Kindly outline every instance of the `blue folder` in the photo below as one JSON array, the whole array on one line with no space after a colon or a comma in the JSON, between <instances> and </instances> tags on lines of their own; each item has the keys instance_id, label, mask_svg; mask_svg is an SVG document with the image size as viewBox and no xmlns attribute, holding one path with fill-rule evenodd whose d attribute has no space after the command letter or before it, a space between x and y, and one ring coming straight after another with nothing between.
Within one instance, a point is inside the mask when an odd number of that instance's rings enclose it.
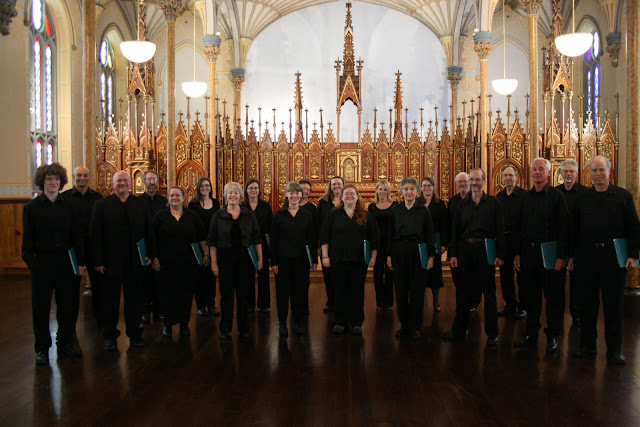
<instances>
[{"instance_id":1,"label":"blue folder","mask_svg":"<svg viewBox=\"0 0 640 427\"><path fill-rule=\"evenodd\" d=\"M369 263L371 259L371 248L370 241L366 240L365 239L363 243L364 257L364 261L365 265L369 265Z\"/></svg>"},{"instance_id":2,"label":"blue folder","mask_svg":"<svg viewBox=\"0 0 640 427\"><path fill-rule=\"evenodd\" d=\"M544 268L549 271L554 270L557 258L557 249L558 241L550 241L548 242L544 242L540 244Z\"/></svg>"},{"instance_id":3,"label":"blue folder","mask_svg":"<svg viewBox=\"0 0 640 427\"><path fill-rule=\"evenodd\" d=\"M147 251L145 238L143 236L137 243L137 248L141 264L143 267L147 265L147 260L146 262L147 255Z\"/></svg>"},{"instance_id":4,"label":"blue folder","mask_svg":"<svg viewBox=\"0 0 640 427\"><path fill-rule=\"evenodd\" d=\"M200 243L196 242L190 244L195 257L199 266L203 266L204 264L204 254L200 245Z\"/></svg>"},{"instance_id":5,"label":"blue folder","mask_svg":"<svg viewBox=\"0 0 640 427\"><path fill-rule=\"evenodd\" d=\"M489 238L485 238L485 246L487 257L487 264L489 265L493 265L495 264L495 260L497 256L496 244L496 240L494 239Z\"/></svg>"},{"instance_id":6,"label":"blue folder","mask_svg":"<svg viewBox=\"0 0 640 427\"><path fill-rule=\"evenodd\" d=\"M255 245L251 244L247 249L252 262L254 267L256 271L259 270L258 261L258 257Z\"/></svg>"},{"instance_id":7,"label":"blue folder","mask_svg":"<svg viewBox=\"0 0 640 427\"><path fill-rule=\"evenodd\" d=\"M429 258L427 244L425 243L419 243L418 247L419 251L421 265L422 269L427 269L428 261Z\"/></svg>"}]
</instances>

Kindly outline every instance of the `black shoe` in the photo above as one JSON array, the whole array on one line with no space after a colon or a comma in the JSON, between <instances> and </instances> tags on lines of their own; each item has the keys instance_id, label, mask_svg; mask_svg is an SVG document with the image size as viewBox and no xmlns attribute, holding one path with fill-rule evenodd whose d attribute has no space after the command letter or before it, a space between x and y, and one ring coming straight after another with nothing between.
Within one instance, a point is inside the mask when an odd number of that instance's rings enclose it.
<instances>
[{"instance_id":1,"label":"black shoe","mask_svg":"<svg viewBox=\"0 0 640 427\"><path fill-rule=\"evenodd\" d=\"M107 351L116 351L117 349L117 344L115 339L105 339L104 345L104 349Z\"/></svg>"},{"instance_id":2,"label":"black shoe","mask_svg":"<svg viewBox=\"0 0 640 427\"><path fill-rule=\"evenodd\" d=\"M302 335L304 332L303 328L298 324L294 323L292 329L294 333L298 335Z\"/></svg>"},{"instance_id":3,"label":"black shoe","mask_svg":"<svg viewBox=\"0 0 640 427\"><path fill-rule=\"evenodd\" d=\"M162 332L163 336L167 337L171 337L172 335L172 327L170 326L164 326L163 330Z\"/></svg>"},{"instance_id":4,"label":"black shoe","mask_svg":"<svg viewBox=\"0 0 640 427\"><path fill-rule=\"evenodd\" d=\"M240 339L244 341L249 341L250 339L250 333L248 332L243 332L239 334Z\"/></svg>"},{"instance_id":5,"label":"black shoe","mask_svg":"<svg viewBox=\"0 0 640 427\"><path fill-rule=\"evenodd\" d=\"M514 341L513 345L515 348L528 347L533 347L537 346L538 342L538 336L536 335L527 335Z\"/></svg>"},{"instance_id":6,"label":"black shoe","mask_svg":"<svg viewBox=\"0 0 640 427\"><path fill-rule=\"evenodd\" d=\"M519 310L521 311L516 311L511 314L512 319L517 320L527 319L526 318L527 314L526 310Z\"/></svg>"},{"instance_id":7,"label":"black shoe","mask_svg":"<svg viewBox=\"0 0 640 427\"><path fill-rule=\"evenodd\" d=\"M457 332L453 330L448 330L450 331L446 331L441 334L441 338L442 340L447 342L462 339L464 336L464 334L457 333Z\"/></svg>"},{"instance_id":8,"label":"black shoe","mask_svg":"<svg viewBox=\"0 0 640 427\"><path fill-rule=\"evenodd\" d=\"M286 325L280 324L279 327L279 336L282 337L288 337L288 329Z\"/></svg>"},{"instance_id":9,"label":"black shoe","mask_svg":"<svg viewBox=\"0 0 640 427\"><path fill-rule=\"evenodd\" d=\"M218 337L220 341L226 341L230 340L230 334L226 332L220 332Z\"/></svg>"},{"instance_id":10,"label":"black shoe","mask_svg":"<svg viewBox=\"0 0 640 427\"><path fill-rule=\"evenodd\" d=\"M385 308L381 306L377 306L377 311L385 311Z\"/></svg>"},{"instance_id":11,"label":"black shoe","mask_svg":"<svg viewBox=\"0 0 640 427\"><path fill-rule=\"evenodd\" d=\"M401 339L410 336L410 331L406 330L407 329L400 328L396 333L395 335L396 339Z\"/></svg>"},{"instance_id":12,"label":"black shoe","mask_svg":"<svg viewBox=\"0 0 640 427\"><path fill-rule=\"evenodd\" d=\"M148 346L149 344L141 338L130 338L130 347L134 347L139 348Z\"/></svg>"},{"instance_id":13,"label":"black shoe","mask_svg":"<svg viewBox=\"0 0 640 427\"><path fill-rule=\"evenodd\" d=\"M333 312L334 310L334 308L332 306L326 305L325 306L323 309L323 312L326 313Z\"/></svg>"},{"instance_id":14,"label":"black shoe","mask_svg":"<svg viewBox=\"0 0 640 427\"><path fill-rule=\"evenodd\" d=\"M358 335L358 336L362 335L362 326L353 326L351 330L351 334L354 335Z\"/></svg>"},{"instance_id":15,"label":"black shoe","mask_svg":"<svg viewBox=\"0 0 640 427\"><path fill-rule=\"evenodd\" d=\"M187 324L183 324L185 325L180 325L180 335L183 336L189 336L191 335L191 331Z\"/></svg>"},{"instance_id":16,"label":"black shoe","mask_svg":"<svg viewBox=\"0 0 640 427\"><path fill-rule=\"evenodd\" d=\"M434 311L437 313L441 312L441 307L439 303L434 305Z\"/></svg>"},{"instance_id":17,"label":"black shoe","mask_svg":"<svg viewBox=\"0 0 640 427\"><path fill-rule=\"evenodd\" d=\"M268 307L263 307L265 308L260 308L259 311L261 313L268 313L270 312L270 308Z\"/></svg>"},{"instance_id":18,"label":"black shoe","mask_svg":"<svg viewBox=\"0 0 640 427\"><path fill-rule=\"evenodd\" d=\"M572 354L573 356L577 358L585 358L593 356L597 354L597 349L593 347L591 347L579 346Z\"/></svg>"},{"instance_id":19,"label":"black shoe","mask_svg":"<svg viewBox=\"0 0 640 427\"><path fill-rule=\"evenodd\" d=\"M624 356L620 353L615 353L613 354L607 355L607 361L608 363L621 366L626 364L626 360Z\"/></svg>"},{"instance_id":20,"label":"black shoe","mask_svg":"<svg viewBox=\"0 0 640 427\"><path fill-rule=\"evenodd\" d=\"M142 314L141 321L142 324L149 324L150 322L150 315L148 314Z\"/></svg>"},{"instance_id":21,"label":"black shoe","mask_svg":"<svg viewBox=\"0 0 640 427\"><path fill-rule=\"evenodd\" d=\"M580 318L577 317L573 319L573 325L578 328L581 328L581 322Z\"/></svg>"},{"instance_id":22,"label":"black shoe","mask_svg":"<svg viewBox=\"0 0 640 427\"><path fill-rule=\"evenodd\" d=\"M547 340L546 351L549 353L556 353L558 350L558 339L555 337L548 337Z\"/></svg>"},{"instance_id":23,"label":"black shoe","mask_svg":"<svg viewBox=\"0 0 640 427\"><path fill-rule=\"evenodd\" d=\"M469 313L474 313L476 311L476 307L473 307L469 308Z\"/></svg>"},{"instance_id":24,"label":"black shoe","mask_svg":"<svg viewBox=\"0 0 640 427\"><path fill-rule=\"evenodd\" d=\"M343 334L345 330L345 327L341 325L336 325L338 324L334 325L332 329L332 333L338 335Z\"/></svg>"},{"instance_id":25,"label":"black shoe","mask_svg":"<svg viewBox=\"0 0 640 427\"><path fill-rule=\"evenodd\" d=\"M164 321L166 317L164 314L158 314L156 317L158 318L160 322L164 322Z\"/></svg>"},{"instance_id":26,"label":"black shoe","mask_svg":"<svg viewBox=\"0 0 640 427\"><path fill-rule=\"evenodd\" d=\"M57 354L60 356L82 357L82 352L81 350L77 345L73 344L66 344L62 345L57 346Z\"/></svg>"},{"instance_id":27,"label":"black shoe","mask_svg":"<svg viewBox=\"0 0 640 427\"><path fill-rule=\"evenodd\" d=\"M497 336L493 337L488 337L487 342L487 346L489 347L493 347L497 346L499 341Z\"/></svg>"},{"instance_id":28,"label":"black shoe","mask_svg":"<svg viewBox=\"0 0 640 427\"><path fill-rule=\"evenodd\" d=\"M220 316L220 312L214 307L210 307L209 310L209 315L213 317L217 317Z\"/></svg>"},{"instance_id":29,"label":"black shoe","mask_svg":"<svg viewBox=\"0 0 640 427\"><path fill-rule=\"evenodd\" d=\"M206 309L199 309L198 311L198 315L202 317L207 317L208 315L208 311L207 313Z\"/></svg>"},{"instance_id":30,"label":"black shoe","mask_svg":"<svg viewBox=\"0 0 640 427\"><path fill-rule=\"evenodd\" d=\"M49 360L48 351L37 351L36 354L35 364L38 365L47 365L49 364Z\"/></svg>"},{"instance_id":31,"label":"black shoe","mask_svg":"<svg viewBox=\"0 0 640 427\"><path fill-rule=\"evenodd\" d=\"M514 307L511 307L507 306L503 309L498 311L497 314L498 317L503 317L513 315L516 311Z\"/></svg>"},{"instance_id":32,"label":"black shoe","mask_svg":"<svg viewBox=\"0 0 640 427\"><path fill-rule=\"evenodd\" d=\"M419 330L415 330L411 331L411 339L414 341L418 341L422 338L421 333Z\"/></svg>"}]
</instances>

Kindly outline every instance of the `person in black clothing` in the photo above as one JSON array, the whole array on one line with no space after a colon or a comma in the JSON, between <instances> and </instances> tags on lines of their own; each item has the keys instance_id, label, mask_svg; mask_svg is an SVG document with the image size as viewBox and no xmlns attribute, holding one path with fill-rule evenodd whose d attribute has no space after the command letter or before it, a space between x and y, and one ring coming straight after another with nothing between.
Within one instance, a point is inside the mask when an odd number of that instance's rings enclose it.
<instances>
[{"instance_id":1,"label":"person in black clothing","mask_svg":"<svg viewBox=\"0 0 640 427\"><path fill-rule=\"evenodd\" d=\"M157 256L153 261L153 270L159 273L160 282L159 295L165 316L163 334L168 337L172 335L172 326L180 323L180 336L189 336L191 332L188 326L199 263L195 251L199 248L193 248L192 244L199 246L202 251L202 265L209 267L209 254L205 243L206 233L203 223L196 213L183 207L185 198L183 188L175 186L169 189L169 207L160 210L152 219L152 228L155 236L157 248Z\"/></svg>"},{"instance_id":2,"label":"person in black clothing","mask_svg":"<svg viewBox=\"0 0 640 427\"><path fill-rule=\"evenodd\" d=\"M250 208L256 217L260 228L260 235L262 247L262 251L263 267L257 272L258 280L258 285L257 306L260 312L270 312L270 290L269 267L269 253L270 247L269 242L273 217L272 207L268 202L261 200L260 195L261 191L258 181L254 179L250 179L245 185L244 200L243 205ZM248 302L248 312L253 312L256 304L255 284L249 287Z\"/></svg>"},{"instance_id":3,"label":"person in black clothing","mask_svg":"<svg viewBox=\"0 0 640 427\"><path fill-rule=\"evenodd\" d=\"M251 209L240 205L242 198L242 187L237 182L229 182L224 187L224 194L225 206L213 214L211 221L207 242L210 250L211 267L214 274L219 280L221 299L221 318L219 339L223 341L229 340L232 328L234 305L234 293L237 301L237 326L240 338L246 340L250 339L248 323L248 290L252 283L255 269L249 252L253 244L257 260L257 271L262 268L263 261L259 226L256 218Z\"/></svg>"},{"instance_id":4,"label":"person in black clothing","mask_svg":"<svg viewBox=\"0 0 640 427\"><path fill-rule=\"evenodd\" d=\"M96 269L102 276L102 328L105 341L105 350L114 352L117 348L117 337L121 334L117 327L119 313L121 285L124 296L124 314L127 334L133 347L142 347L148 345L142 338L141 320L144 307L143 303L142 282L143 267L151 264L151 259L155 258L155 241L151 228L151 221L148 208L140 199L130 194L131 179L127 171L118 171L113 176L113 194L97 201L94 206L90 229L92 258ZM145 247L147 256L142 259L143 251Z\"/></svg>"},{"instance_id":5,"label":"person in black clothing","mask_svg":"<svg viewBox=\"0 0 640 427\"><path fill-rule=\"evenodd\" d=\"M429 176L422 179L421 188L421 195L420 202L429 209L434 226L434 230L436 237L436 244L433 249L435 253L433 267L428 273L427 286L431 288L433 297L433 306L435 312L440 312L439 295L439 291L444 285L442 274L442 255L446 250L446 245L448 241L448 223L447 208L445 202L435 195L435 180Z\"/></svg>"},{"instance_id":6,"label":"person in black clothing","mask_svg":"<svg viewBox=\"0 0 640 427\"><path fill-rule=\"evenodd\" d=\"M163 313L158 303L158 284L159 282L158 275L150 265L144 269L143 284L144 311L142 317L142 323L149 323L152 311L161 321ZM147 170L143 176L143 182L145 186L145 192L139 196L139 199L144 202L149 211L149 217L153 218L158 211L165 208L168 202L167 198L162 195L157 193L158 189L158 174L152 170Z\"/></svg>"},{"instance_id":7,"label":"person in black clothing","mask_svg":"<svg viewBox=\"0 0 640 427\"><path fill-rule=\"evenodd\" d=\"M556 186L555 188L561 191L565 197L569 213L569 219L573 218L573 208L578 197L583 193L589 190L587 186L581 185L578 179L578 162L573 159L567 159L561 163L560 173L563 178L563 183ZM570 297L569 306L574 325L580 328L581 324L577 302L577 296L576 279L573 271L569 271L569 284ZM561 274L561 286L564 291L566 288L567 272L563 271ZM566 296L563 290L561 304L563 308L566 306Z\"/></svg>"},{"instance_id":8,"label":"person in black clothing","mask_svg":"<svg viewBox=\"0 0 640 427\"><path fill-rule=\"evenodd\" d=\"M517 169L511 165L506 165L502 171L502 178L505 188L496 195L502 206L505 225L505 257L503 260L503 264L500 268L500 279L503 299L505 300L505 306L503 310L498 311L498 316L509 316L515 319L523 319L527 316L524 301L521 282L520 272L515 270L513 263L516 242L514 233L520 220L522 200L526 191L516 184L517 178ZM517 298L515 289L514 276L514 272L518 280L519 293Z\"/></svg>"},{"instance_id":9,"label":"person in black clothing","mask_svg":"<svg viewBox=\"0 0 640 427\"><path fill-rule=\"evenodd\" d=\"M379 230L376 222L373 218L364 208L359 198L357 189L352 183L343 187L342 202L337 208L330 212L323 225L320 235L323 267L332 268L332 279L335 285L335 317L336 323L333 328L333 333L338 334L343 333L350 322L352 335L361 335L364 318L364 291L368 266L372 268L375 264L380 237ZM365 241L369 241L370 259L366 261L365 254Z\"/></svg>"},{"instance_id":10,"label":"person in black clothing","mask_svg":"<svg viewBox=\"0 0 640 427\"><path fill-rule=\"evenodd\" d=\"M318 217L317 230L321 230L324 222L327 218L330 211L336 207L341 203L342 191L344 186L344 182L343 178L339 176L334 176L329 182L324 195L320 200L318 206ZM332 279L331 273L331 269L323 266L322 268L327 298L327 302L323 310L325 313L334 311L334 290L335 286Z\"/></svg>"},{"instance_id":11,"label":"person in black clothing","mask_svg":"<svg viewBox=\"0 0 640 427\"><path fill-rule=\"evenodd\" d=\"M378 311L391 311L394 301L393 276L393 272L388 266L386 261L389 254L389 249L387 246L387 238L389 231L388 227L392 210L398 203L392 200L390 183L386 180L380 180L376 185L374 200L368 207L368 211L376 222L382 237L380 241L375 264L373 268L374 283L376 294L376 305Z\"/></svg>"},{"instance_id":12,"label":"person in black clothing","mask_svg":"<svg viewBox=\"0 0 640 427\"><path fill-rule=\"evenodd\" d=\"M311 194L312 184L309 180L302 179L297 182L301 185L302 191L302 198L300 202L300 207L312 214L313 222L313 230L314 242L317 242L318 228L318 210L316 206L308 200L309 195ZM304 315L310 315L308 294L310 283L310 269L304 269L305 277L304 306ZM317 257L314 253L314 270L317 263Z\"/></svg>"},{"instance_id":13,"label":"person in black clothing","mask_svg":"<svg viewBox=\"0 0 640 427\"><path fill-rule=\"evenodd\" d=\"M73 292L78 290L74 284L74 273L69 254L70 249L75 248L77 258L79 274L84 274L83 243L72 205L65 198L59 197L61 188L67 183L67 172L58 162L50 165L42 165L36 171L34 183L43 193L25 205L23 216L23 235L21 256L31 273L33 328L35 339L36 365L45 365L49 363L48 349L52 344L49 327L52 294L55 292L58 328L57 335L57 351L59 355L80 356L82 350L75 344L74 333L74 299Z\"/></svg>"},{"instance_id":14,"label":"person in black clothing","mask_svg":"<svg viewBox=\"0 0 640 427\"><path fill-rule=\"evenodd\" d=\"M485 193L483 189L486 181L486 173L481 169L477 168L470 171L469 178L471 185L471 196L461 202L455 215L449 246L452 268L459 268L458 276L459 280L456 284L456 314L451 331L442 333L442 339L446 341L463 338L466 334L469 327L469 309L472 305L479 288L484 296L484 320L488 346L498 345L498 333L495 276L495 266L500 266L504 257L504 228L502 210L498 199ZM496 255L490 264L488 250L487 238L495 240Z\"/></svg>"},{"instance_id":15,"label":"person in black clothing","mask_svg":"<svg viewBox=\"0 0 640 427\"><path fill-rule=\"evenodd\" d=\"M214 316L219 316L220 312L216 309L215 303L216 295L216 279L209 265L198 266L197 281L195 295L196 305L200 316L205 317L209 315ZM188 208L197 214L200 218L207 231L213 215L220 207L218 200L212 197L212 184L208 177L201 177L196 184L196 196L188 203ZM207 247L206 253L208 256L209 252Z\"/></svg>"},{"instance_id":16,"label":"person in black clothing","mask_svg":"<svg viewBox=\"0 0 640 427\"><path fill-rule=\"evenodd\" d=\"M302 186L295 182L288 182L285 193L288 203L275 214L271 228L272 258L272 267L276 280L276 290L279 325L279 333L282 338L288 336L287 320L289 312L289 301L291 301L293 326L293 331L297 334L303 334L301 318L304 313L306 286L304 272L315 266L314 260L309 265L309 255L315 254L316 248L314 233L313 218L310 213L299 206L302 195Z\"/></svg>"},{"instance_id":17,"label":"person in black clothing","mask_svg":"<svg viewBox=\"0 0 640 427\"><path fill-rule=\"evenodd\" d=\"M543 158L535 158L531 164L531 174L534 185L523 197L517 235L516 254L514 258L514 267L521 272L522 286L525 290L528 312L525 336L513 342L515 347L536 346L538 341L538 333L540 326L540 316L542 309L542 296L543 290L546 302L547 334L547 352L552 353L558 351L558 337L563 325L564 309L562 305L564 289L561 284L561 274L563 274L568 256L568 212L565 200L561 192L549 186L548 181L551 169L551 163ZM557 242L556 261L548 260L552 265L545 268L541 243Z\"/></svg>"},{"instance_id":18,"label":"person in black clothing","mask_svg":"<svg viewBox=\"0 0 640 427\"><path fill-rule=\"evenodd\" d=\"M99 329L101 328L100 311L100 275L92 268L89 240L89 229L93 207L96 201L102 198L102 195L96 191L89 188L90 169L79 165L74 171L75 186L60 195L72 204L75 216L79 224L83 248L85 262L88 267L87 272L91 283L91 287L87 287L87 294L91 295L93 311ZM81 276L74 276L74 284L76 288L73 293L74 301L73 314L74 312L74 336L79 309Z\"/></svg>"},{"instance_id":19,"label":"person in black clothing","mask_svg":"<svg viewBox=\"0 0 640 427\"><path fill-rule=\"evenodd\" d=\"M421 328L423 319L424 293L428 278L427 270L433 268L433 262L435 242L433 223L428 209L421 204L416 202L418 193L418 184L415 178L407 177L400 182L400 189L404 202L393 208L389 224L388 239L387 247L391 249L387 258L387 264L394 272L394 281L397 312L401 327L396 334L396 338L410 337L418 341L421 337ZM425 270L422 266L420 245L425 244L427 253L421 255L428 257Z\"/></svg>"},{"instance_id":20,"label":"person in black clothing","mask_svg":"<svg viewBox=\"0 0 640 427\"><path fill-rule=\"evenodd\" d=\"M591 160L589 167L594 184L592 188L578 197L573 208L572 229L573 243L572 254L575 258L569 261L569 270L574 269L577 277L578 304L582 321L580 332L580 347L573 352L574 356L579 357L591 356L596 354L597 331L596 327L600 301L600 291L602 296L607 354L607 361L612 364L625 365L625 359L621 351L624 305L625 280L627 272L636 266L640 245L640 224L632 195L629 191L609 183L611 164L607 157L597 156ZM619 266L613 240L625 237L627 253L623 269Z\"/></svg>"}]
</instances>

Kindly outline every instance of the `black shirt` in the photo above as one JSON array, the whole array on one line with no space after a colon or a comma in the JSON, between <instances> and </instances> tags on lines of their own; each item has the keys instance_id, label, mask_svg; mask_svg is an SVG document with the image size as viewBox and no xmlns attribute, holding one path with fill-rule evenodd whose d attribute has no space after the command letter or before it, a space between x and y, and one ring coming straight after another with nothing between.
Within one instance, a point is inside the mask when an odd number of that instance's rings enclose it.
<instances>
[{"instance_id":1,"label":"black shirt","mask_svg":"<svg viewBox=\"0 0 640 427\"><path fill-rule=\"evenodd\" d=\"M198 200L193 200L188 204L188 208L197 214L200 218L206 230L208 230L213 214L221 208L217 199L213 198L212 201L212 208L208 209L203 208Z\"/></svg>"},{"instance_id":2,"label":"black shirt","mask_svg":"<svg viewBox=\"0 0 640 427\"><path fill-rule=\"evenodd\" d=\"M578 182L575 182L571 189L567 190L563 183L555 187L555 188L561 191L565 197L570 216L572 214L575 203L578 197L585 192L586 192L590 189L583 185Z\"/></svg>"},{"instance_id":3,"label":"black shirt","mask_svg":"<svg viewBox=\"0 0 640 427\"><path fill-rule=\"evenodd\" d=\"M61 196L66 199L72 204L76 218L78 222L82 238L88 240L92 212L95 202L103 197L101 194L94 190L88 188L84 196L75 186L70 189L62 193Z\"/></svg>"},{"instance_id":4,"label":"black shirt","mask_svg":"<svg viewBox=\"0 0 640 427\"><path fill-rule=\"evenodd\" d=\"M319 201L317 209L318 209L317 216L317 231L321 230L324 222L327 218L329 214L335 207L332 201L328 201L323 198L322 197Z\"/></svg>"},{"instance_id":5,"label":"black shirt","mask_svg":"<svg viewBox=\"0 0 640 427\"><path fill-rule=\"evenodd\" d=\"M522 244L558 241L557 255L558 259L566 259L568 255L569 228L567 204L564 197L560 191L547 185L540 192L536 191L535 186L524 193L521 209L521 217L518 227L517 240L521 243L515 247L515 255L520 254Z\"/></svg>"},{"instance_id":6,"label":"black shirt","mask_svg":"<svg viewBox=\"0 0 640 427\"><path fill-rule=\"evenodd\" d=\"M358 224L355 214L351 219L344 209L338 209L330 212L320 232L320 245L329 244L329 256L332 263L341 262L350 262L364 264L364 240L369 240L371 251L379 249L380 233L377 223L373 217L368 211L366 214L366 224Z\"/></svg>"},{"instance_id":7,"label":"black shirt","mask_svg":"<svg viewBox=\"0 0 640 427\"><path fill-rule=\"evenodd\" d=\"M385 256L386 258L388 248L387 247L388 240L390 219L393 211L391 210L399 203L394 200L388 209L379 209L374 202L368 205L368 211L376 222L378 226L381 238L378 256Z\"/></svg>"},{"instance_id":8,"label":"black shirt","mask_svg":"<svg viewBox=\"0 0 640 427\"><path fill-rule=\"evenodd\" d=\"M313 203L309 202L308 202L303 205L300 205L300 208L307 211L312 214L314 229L314 240L317 240L317 236L319 232L318 219L318 209Z\"/></svg>"},{"instance_id":9,"label":"black shirt","mask_svg":"<svg viewBox=\"0 0 640 427\"><path fill-rule=\"evenodd\" d=\"M54 253L65 255L67 250L75 248L79 265L84 265L83 248L79 227L76 221L73 206L69 201L59 195L53 203L43 194L25 204L23 212L23 225L22 258L31 270L39 254Z\"/></svg>"},{"instance_id":10,"label":"black shirt","mask_svg":"<svg viewBox=\"0 0 640 427\"><path fill-rule=\"evenodd\" d=\"M428 207L434 227L434 232L440 233L440 240L441 246L448 246L449 230L448 213L446 205L444 201L440 199L435 200L433 197ZM436 249L440 252L440 247Z\"/></svg>"},{"instance_id":11,"label":"black shirt","mask_svg":"<svg viewBox=\"0 0 640 427\"><path fill-rule=\"evenodd\" d=\"M429 257L434 256L435 240L433 224L429 210L423 205L416 202L411 209L407 209L405 203L399 204L392 208L392 213L389 224L388 241L388 247L392 250L395 242L408 241L415 241L417 244L422 243L426 243L428 249Z\"/></svg>"},{"instance_id":12,"label":"black shirt","mask_svg":"<svg viewBox=\"0 0 640 427\"><path fill-rule=\"evenodd\" d=\"M271 229L271 261L272 265L278 265L278 257L297 258L302 258L307 259L306 245L310 248L315 259L316 243L314 235L313 216L306 210L300 208L294 217L293 217L286 206L277 211L273 218Z\"/></svg>"},{"instance_id":13,"label":"black shirt","mask_svg":"<svg viewBox=\"0 0 640 427\"><path fill-rule=\"evenodd\" d=\"M236 220L233 219L232 215L228 213L225 205L213 214L209 228L207 243L210 246L214 246L218 248L231 248L233 245L232 229L235 223L239 231L239 240L243 248L247 248L252 244L261 244L260 232L257 220L251 209L244 206L240 206L240 214Z\"/></svg>"},{"instance_id":14,"label":"black shirt","mask_svg":"<svg viewBox=\"0 0 640 427\"><path fill-rule=\"evenodd\" d=\"M199 243L206 239L206 232L203 224L198 215L189 209L184 209L181 217L178 221L171 213L170 208L164 208L155 215L152 220L152 228L156 238L157 256L160 263L161 269L181 269L194 268L198 265L190 243Z\"/></svg>"},{"instance_id":15,"label":"black shirt","mask_svg":"<svg viewBox=\"0 0 640 427\"><path fill-rule=\"evenodd\" d=\"M620 187L610 184L608 189L603 192L598 192L592 187L578 197L575 203L572 218L572 234L577 247L587 247L596 243L602 243L613 246L613 238L628 238L628 257L638 258L640 245L640 226L633 198L630 192Z\"/></svg>"},{"instance_id":16,"label":"black shirt","mask_svg":"<svg viewBox=\"0 0 640 427\"><path fill-rule=\"evenodd\" d=\"M271 227L273 219L273 214L271 205L267 202L259 199L255 210L252 210L258 222L259 227L260 231L260 236L263 237L267 234L271 234ZM249 203L242 204L251 209Z\"/></svg>"},{"instance_id":17,"label":"black shirt","mask_svg":"<svg viewBox=\"0 0 640 427\"><path fill-rule=\"evenodd\" d=\"M452 235L450 241L449 251L450 257L457 257L458 248L464 239L486 239L488 238L496 240L496 250L498 258L504 259L505 244L504 241L504 221L500 202L496 197L483 193L478 205L473 201L471 194L461 201L457 210L452 229Z\"/></svg>"},{"instance_id":18,"label":"black shirt","mask_svg":"<svg viewBox=\"0 0 640 427\"><path fill-rule=\"evenodd\" d=\"M517 227L520 220L523 195L526 191L519 186L515 186L512 193L508 195L506 188L499 192L496 196L501 203L504 221L505 233L512 234Z\"/></svg>"},{"instance_id":19,"label":"black shirt","mask_svg":"<svg viewBox=\"0 0 640 427\"><path fill-rule=\"evenodd\" d=\"M149 214L151 218L159 211L164 208L168 206L168 201L166 197L158 193L156 193L153 197L148 194L146 192L137 197L142 200L149 210Z\"/></svg>"},{"instance_id":20,"label":"black shirt","mask_svg":"<svg viewBox=\"0 0 640 427\"><path fill-rule=\"evenodd\" d=\"M452 230L459 203L465 200L470 197L470 193L467 193L467 196L463 199L459 193L449 199L448 206L449 233L450 238Z\"/></svg>"}]
</instances>

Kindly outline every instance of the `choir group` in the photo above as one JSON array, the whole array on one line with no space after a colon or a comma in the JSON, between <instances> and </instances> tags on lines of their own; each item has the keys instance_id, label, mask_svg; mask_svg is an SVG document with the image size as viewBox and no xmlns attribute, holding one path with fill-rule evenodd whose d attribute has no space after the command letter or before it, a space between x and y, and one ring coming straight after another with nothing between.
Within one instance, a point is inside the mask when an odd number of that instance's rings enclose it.
<instances>
[{"instance_id":1,"label":"choir group","mask_svg":"<svg viewBox=\"0 0 640 427\"><path fill-rule=\"evenodd\" d=\"M279 336L305 334L302 318L309 313L309 272L321 263L327 299L324 312L335 312L332 333L362 335L366 273L372 267L378 311L389 311L395 303L400 326L395 338L420 340L426 287L432 290L434 312L440 312L439 289L443 287L442 258L447 256L456 290L456 314L451 329L441 334L444 341L463 339L469 331L470 315L484 298L484 323L488 346L498 345L498 315L526 320L525 334L513 343L516 348L537 346L544 293L546 321L546 351L556 353L565 310L565 283L570 278L569 306L574 325L580 328L580 346L572 353L579 358L596 354L596 324L602 292L608 362L621 365L626 362L621 352L623 302L626 271L636 266L640 244L640 225L631 193L609 182L610 160L598 155L589 164L593 187L578 184L578 163L567 159L560 168L564 183L554 188L548 184L552 166L545 158L536 158L530 165L533 185L529 190L518 187L518 168L508 165L502 171L504 189L495 196L485 193L486 176L482 168L460 173L454 178L458 193L446 203L437 197L434 179L406 177L399 184L399 194L394 198L390 183L383 179L376 184L374 201L366 209L357 187L333 176L317 206L309 201L312 185L308 180L287 183L283 206L275 212L260 196L260 183L252 178L244 187L232 181L224 186L222 207L212 195L211 181L206 177L198 180L195 197L186 204L184 189L171 186L166 197L158 194L158 174L150 170L144 174L145 193L138 197L131 195L131 178L125 170L113 174L113 194L106 197L89 188L90 170L81 166L74 171L74 187L61 194L68 179L65 168L56 163L39 167L34 182L43 193L25 205L22 256L31 272L33 321L37 365L47 364L51 339L48 322L53 292L57 307L57 351L60 356L81 356L75 330L79 307L80 277L87 271L91 284L93 311L104 338L105 350L116 350L121 291L124 295L124 320L131 347L146 346L141 325L151 321L151 316L163 322L165 336L171 336L176 324L182 336L190 335L189 322L194 294L199 316L220 316L219 340L229 340L233 327L234 308L239 339L250 339L248 313L270 311L269 267L275 276ZM498 312L495 277L498 266L505 307ZM217 280L220 294L220 312L215 306Z\"/></svg>"}]
</instances>

